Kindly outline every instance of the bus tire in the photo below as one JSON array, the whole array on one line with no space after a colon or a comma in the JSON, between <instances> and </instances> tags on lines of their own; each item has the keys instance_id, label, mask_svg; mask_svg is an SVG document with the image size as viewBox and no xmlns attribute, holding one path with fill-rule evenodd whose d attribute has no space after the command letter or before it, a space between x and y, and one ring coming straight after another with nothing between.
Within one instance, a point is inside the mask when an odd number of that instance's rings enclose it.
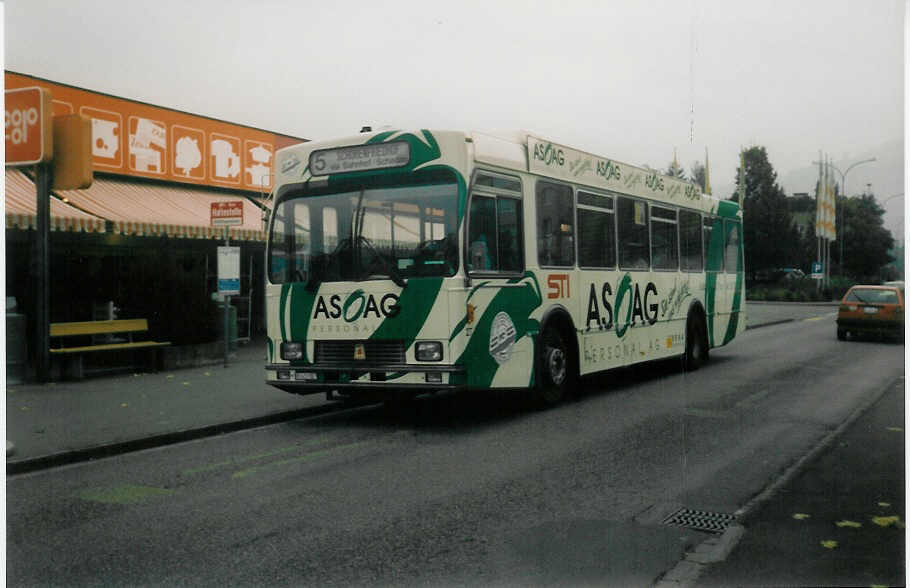
<instances>
[{"instance_id":1,"label":"bus tire","mask_svg":"<svg viewBox=\"0 0 910 588\"><path fill-rule=\"evenodd\" d=\"M550 327L541 334L536 360L536 378L533 394L534 404L540 408L546 408L554 406L561 402L575 382L575 370L573 366L571 351L562 334L557 329Z\"/></svg>"},{"instance_id":2,"label":"bus tire","mask_svg":"<svg viewBox=\"0 0 910 588\"><path fill-rule=\"evenodd\" d=\"M695 371L704 365L708 358L708 354L707 331L704 320L700 315L692 313L687 320L686 335L686 348L684 356L684 366L687 371Z\"/></svg>"}]
</instances>

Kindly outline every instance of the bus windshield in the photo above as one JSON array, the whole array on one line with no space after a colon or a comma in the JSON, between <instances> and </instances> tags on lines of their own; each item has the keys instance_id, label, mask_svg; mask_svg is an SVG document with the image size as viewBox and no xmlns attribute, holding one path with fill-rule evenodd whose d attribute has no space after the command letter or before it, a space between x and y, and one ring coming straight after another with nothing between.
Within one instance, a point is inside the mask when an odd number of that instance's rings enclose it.
<instances>
[{"instance_id":1,"label":"bus windshield","mask_svg":"<svg viewBox=\"0 0 910 588\"><path fill-rule=\"evenodd\" d=\"M454 174L436 171L422 174L373 176L362 181L291 191L279 199L274 208L274 220L269 237L269 278L272 283L302 282L313 288L322 282L391 279L403 288L409 278L453 276L458 269L457 224L458 189Z\"/></svg>"}]
</instances>

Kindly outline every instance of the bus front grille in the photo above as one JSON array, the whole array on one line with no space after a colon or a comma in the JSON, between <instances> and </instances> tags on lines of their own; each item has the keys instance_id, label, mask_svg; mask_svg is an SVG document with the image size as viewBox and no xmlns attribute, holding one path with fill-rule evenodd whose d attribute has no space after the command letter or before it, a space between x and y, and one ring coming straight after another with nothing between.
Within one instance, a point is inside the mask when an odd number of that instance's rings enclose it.
<instances>
[{"instance_id":1,"label":"bus front grille","mask_svg":"<svg viewBox=\"0 0 910 588\"><path fill-rule=\"evenodd\" d=\"M353 341L347 340L328 340L324 341L316 340L315 345L315 363L320 363L355 365L405 364L405 349L404 342L399 340L378 341L370 340ZM358 358L359 354L356 346L362 346L363 358Z\"/></svg>"}]
</instances>

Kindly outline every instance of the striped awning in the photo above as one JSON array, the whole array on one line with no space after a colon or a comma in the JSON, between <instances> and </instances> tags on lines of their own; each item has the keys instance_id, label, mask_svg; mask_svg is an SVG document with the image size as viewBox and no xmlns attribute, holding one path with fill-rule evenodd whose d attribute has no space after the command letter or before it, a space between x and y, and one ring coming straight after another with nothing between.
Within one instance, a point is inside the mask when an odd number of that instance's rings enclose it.
<instances>
[{"instance_id":1,"label":"striped awning","mask_svg":"<svg viewBox=\"0 0 910 588\"><path fill-rule=\"evenodd\" d=\"M143 236L165 236L183 238L225 238L225 228L210 226L212 202L241 201L243 208L243 224L228 228L228 234L232 239L265 241L263 210L243 195L225 195L203 189L143 183L96 177L91 187L83 190L57 190L57 194L80 209L112 222L114 233L119 234Z\"/></svg>"},{"instance_id":2,"label":"striped awning","mask_svg":"<svg viewBox=\"0 0 910 588\"><path fill-rule=\"evenodd\" d=\"M27 175L17 168L6 167L4 201L7 228L30 229L35 230L37 222L37 201L35 184ZM50 201L50 230L59 231L90 232L105 232L104 219L73 207L52 195Z\"/></svg>"}]
</instances>

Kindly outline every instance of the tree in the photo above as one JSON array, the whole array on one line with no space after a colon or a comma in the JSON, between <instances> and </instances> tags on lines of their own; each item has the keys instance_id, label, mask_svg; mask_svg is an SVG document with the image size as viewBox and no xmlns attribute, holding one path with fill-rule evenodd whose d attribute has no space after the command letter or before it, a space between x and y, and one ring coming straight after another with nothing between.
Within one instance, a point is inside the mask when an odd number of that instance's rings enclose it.
<instances>
[{"instance_id":1,"label":"tree","mask_svg":"<svg viewBox=\"0 0 910 588\"><path fill-rule=\"evenodd\" d=\"M665 175L683 180L687 180L685 171L678 163L674 155L674 160L669 164L665 172L663 172Z\"/></svg>"},{"instance_id":2,"label":"tree","mask_svg":"<svg viewBox=\"0 0 910 588\"><path fill-rule=\"evenodd\" d=\"M706 167L698 161L695 161L692 165L690 172L690 177L700 188L702 192L705 192L706 186L705 187L706 179Z\"/></svg>"},{"instance_id":3,"label":"tree","mask_svg":"<svg viewBox=\"0 0 910 588\"><path fill-rule=\"evenodd\" d=\"M744 152L745 169L737 168L737 186L743 177L746 185L743 205L745 262L747 271L753 279L756 272L782 267L794 266L800 258L800 238L792 218L786 196L776 181L777 175L769 161L765 147L754 146ZM734 192L729 200L739 200L738 192Z\"/></svg>"},{"instance_id":4,"label":"tree","mask_svg":"<svg viewBox=\"0 0 910 588\"><path fill-rule=\"evenodd\" d=\"M856 280L877 282L884 267L892 261L889 251L895 246L892 235L884 226L883 214L884 210L876 201L872 194L851 198L838 198L837 207L843 206L842 226L838 230L844 241L844 272ZM832 252L835 246L839 247L839 243L832 243Z\"/></svg>"}]
</instances>

